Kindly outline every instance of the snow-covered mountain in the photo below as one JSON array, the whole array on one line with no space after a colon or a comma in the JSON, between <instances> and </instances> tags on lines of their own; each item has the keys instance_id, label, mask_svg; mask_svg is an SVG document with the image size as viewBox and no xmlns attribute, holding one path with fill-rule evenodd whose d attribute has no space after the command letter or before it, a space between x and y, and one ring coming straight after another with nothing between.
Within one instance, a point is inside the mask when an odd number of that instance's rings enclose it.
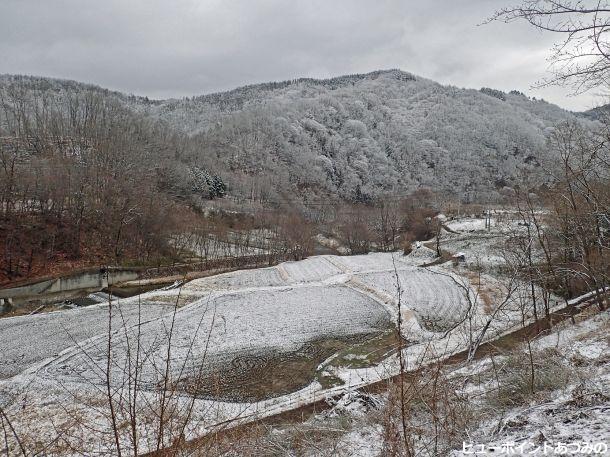
<instances>
[{"instance_id":1,"label":"snow-covered mountain","mask_svg":"<svg viewBox=\"0 0 610 457\"><path fill-rule=\"evenodd\" d=\"M163 124L181 138L169 176L176 180L188 180L189 170L195 165L223 178L229 185L230 191L237 194L260 193L271 200L280 195L338 195L346 199L364 200L386 194L402 194L424 187L451 193L467 200L493 198L502 187L518 185L521 177L538 173L541 162L549 158L545 148L546 137L558 123L571 120L592 124L591 120L541 100L537 100L515 91L508 93L486 88L478 90L446 86L396 69L322 80L304 79L247 86L226 92L176 100L153 101L74 82L30 77L0 76L0 88L19 83L29 93L46 94L59 101L76 92L93 93L122 107L133 115Z\"/></svg>"}]
</instances>

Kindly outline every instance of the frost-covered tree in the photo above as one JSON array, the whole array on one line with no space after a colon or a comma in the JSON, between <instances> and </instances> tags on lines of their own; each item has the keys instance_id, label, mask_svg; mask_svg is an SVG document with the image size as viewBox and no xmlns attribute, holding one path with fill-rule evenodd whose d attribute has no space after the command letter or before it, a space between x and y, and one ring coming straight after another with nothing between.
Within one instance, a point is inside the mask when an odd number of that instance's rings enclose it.
<instances>
[{"instance_id":1,"label":"frost-covered tree","mask_svg":"<svg viewBox=\"0 0 610 457\"><path fill-rule=\"evenodd\" d=\"M188 192L210 199L221 196L229 189L237 197L270 203L288 198L301 200L324 199L330 196L352 201L372 200L388 194L407 194L422 186L453 195L465 201L499 199L502 188L513 187L522 174L543 175L535 162L554 153L546 149L546 140L556 124L568 119L592 126L589 121L545 102L531 100L521 94L471 90L446 86L396 70L321 80L305 79L243 87L232 91L180 100L152 101L65 81L21 77L18 84L32 98L45 94L53 100L49 105L69 113L80 105L71 102L75 94L82 93L140 118L162 134L148 149L156 155L161 148L163 157L171 156L173 160L156 161L156 175L162 177L162 187L188 198ZM9 87L17 77L0 77L0 87ZM209 175L194 177L189 169L196 165ZM213 182L214 175L220 177L224 186Z\"/></svg>"}]
</instances>

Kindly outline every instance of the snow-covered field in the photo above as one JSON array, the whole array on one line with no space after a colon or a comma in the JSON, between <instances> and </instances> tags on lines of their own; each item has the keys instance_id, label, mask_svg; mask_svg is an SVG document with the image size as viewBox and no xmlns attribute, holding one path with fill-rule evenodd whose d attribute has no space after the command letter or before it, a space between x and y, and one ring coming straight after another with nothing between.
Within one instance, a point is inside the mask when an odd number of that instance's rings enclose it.
<instances>
[{"instance_id":1,"label":"snow-covered field","mask_svg":"<svg viewBox=\"0 0 610 457\"><path fill-rule=\"evenodd\" d=\"M262 255L269 251L264 247L268 242L263 231L254 230L250 232L236 233L227 233L223 239L212 235L201 237L191 233L185 233L173 239L173 244L180 252L189 253L200 258L210 260L230 259L236 257Z\"/></svg>"},{"instance_id":2,"label":"snow-covered field","mask_svg":"<svg viewBox=\"0 0 610 457\"><path fill-rule=\"evenodd\" d=\"M244 421L262 417L322 399L331 394L379 381L397 373L398 361L395 352L373 366L350 367L339 365L331 353L388 331L397 317L397 278L400 285L405 337L409 340L408 354L409 366L447 356L464 348L467 341L462 323L467 310L472 309L472 325L483 325L487 307L478 297L467 278L449 264L422 268L433 256L430 250L422 246L408 256L397 253L379 253L357 256L317 256L298 262L286 262L274 267L240 271L194 280L179 288L149 292L138 297L121 300L113 306L110 376L112 388L119 390L128 383L134 352L139 348L146 357L138 373L148 408L165 376L165 366L174 386L198 376L242 383L248 374L262 384L275 370L292 369L296 359L319 363L302 376L305 382L276 392L265 390L258 401L231 399L231 386L224 385L218 398L208 389L196 400L189 437L197 436L219 423L238 419ZM0 320L1 334L11 336L0 340L0 350L3 354L0 374L6 379L0 382L0 405L6 410L17 414L17 422L36 433L52 434L51 419L60 419L67 404L98 404L104 400L103 385L107 381L108 341L108 305L96 305L88 308ZM492 325L490 338L507 330L517 322L508 315ZM336 382L327 385L319 376L332 376ZM95 415L94 408L85 408L88 415Z\"/></svg>"},{"instance_id":3,"label":"snow-covered field","mask_svg":"<svg viewBox=\"0 0 610 457\"><path fill-rule=\"evenodd\" d=\"M461 218L444 223L452 232L442 230L441 241L441 248L453 254L459 253L464 255L465 263L468 267L487 270L492 270L505 264L507 260L511 258L514 249L506 243L512 235L524 234L527 229L512 212L501 212L490 219L490 224L487 228L485 218ZM533 256L535 257L543 255L534 249Z\"/></svg>"},{"instance_id":4,"label":"snow-covered field","mask_svg":"<svg viewBox=\"0 0 610 457\"><path fill-rule=\"evenodd\" d=\"M440 427L441 436L436 438L428 403L416 401L409 405L407 420L413 443L415 455L430 456L449 455L453 457L503 455L589 455L610 456L610 343L608 336L610 313L584 314L575 325L567 320L555 327L552 332L531 342L531 350L536 369L535 377L542 379L535 394L518 392L513 386L520 360L525 362L524 378L529 383L528 347L524 344L492 357L486 356L469 364L448 365L438 382L442 385L446 383L453 394L454 408L466 407L463 416L458 418L440 410L440 422L447 417L452 424L465 419L466 427L457 437L450 437L444 426ZM308 456L327 455L346 457L383 457L392 446L393 433L400 424L399 416L388 424L389 411L398 408L386 391L374 394L350 391L337 399L328 400L329 409L309 417L301 423L279 424L268 429L265 438L256 442L258 449L273 449L289 442L294 435L321 436L320 439L303 440L300 455ZM236 448L251 449L252 443L245 439ZM550 358L559 372L547 373ZM498 391L505 392L506 396L498 405ZM565 376L565 380L543 378Z\"/></svg>"},{"instance_id":5,"label":"snow-covered field","mask_svg":"<svg viewBox=\"0 0 610 457\"><path fill-rule=\"evenodd\" d=\"M101 304L84 308L41 314L0 319L0 344L1 348L0 365L0 378L5 378L13 376L46 359L58 356L63 351L73 346L77 343L105 332L108 325L108 305ZM149 304L142 306L139 314L137 303L123 303L120 309L126 324L135 324L140 314L142 321L159 318L168 312L168 306Z\"/></svg>"},{"instance_id":6,"label":"snow-covered field","mask_svg":"<svg viewBox=\"0 0 610 457\"><path fill-rule=\"evenodd\" d=\"M394 254L372 254L352 257L319 256L296 262L287 262L274 267L234 272L195 280L178 289L155 291L134 298L118 300L113 306L113 331L136 324L140 312L142 335L160 346L159 336L172 318L174 305L179 296L190 301L189 305L178 309L174 321L176 337L189 339L198 326L202 337L211 336L206 357L213 358L223 353L228 358L236 352L266 349L290 348L325 335L343 336L374 331L390 326L392 307L391 301L396 298L395 262L405 294L405 306L419 312L439 310L444 313L453 309L458 315L464 303L463 292L446 276L408 265L419 261ZM4 356L0 362L0 374L4 377L14 375L87 339L92 347L108 329L108 305L101 304L79 309L0 320L0 328L6 337L0 343ZM44 371L57 373L56 365L61 364L65 373L74 369L65 363L68 356L64 355L44 365ZM360 285L353 282L363 283L378 295L362 293ZM83 345L72 350L70 359L77 359ZM114 342L119 346L120 334Z\"/></svg>"},{"instance_id":7,"label":"snow-covered field","mask_svg":"<svg viewBox=\"0 0 610 457\"><path fill-rule=\"evenodd\" d=\"M468 308L468 302L465 298L468 282L462 277L452 275L439 269L426 269L414 267L410 269L401 269L398 273L401 291L401 303L408 309L414 312L420 324L426 326L429 322L433 321L450 326L462 317ZM354 277L374 290L390 296L396 295L396 277L382 272L357 273Z\"/></svg>"},{"instance_id":8,"label":"snow-covered field","mask_svg":"<svg viewBox=\"0 0 610 457\"><path fill-rule=\"evenodd\" d=\"M178 376L180 371L194 373L204 363L206 372L223 373L223 367L228 367L237 357L252 356L271 351L294 352L307 343L325 337L347 337L353 335L368 334L387 329L391 322L387 311L369 298L345 286L337 285L324 287L307 286L235 291L202 298L173 314L144 323L141 327L140 344L144 352L152 354L160 360L156 363L145 366L142 374L144 383L152 385L159 381L156 371L168 349L169 337L166 331L173 324L175 330L170 349L173 376ZM88 384L102 384L106 379L96 367L103 366L107 357L106 338L100 338L66 352L37 371L36 376L48 379L61 379ZM134 352L135 341L127 342L129 335L119 333L113 343L116 374L113 378L119 382L122 368L128 363L128 346Z\"/></svg>"}]
</instances>

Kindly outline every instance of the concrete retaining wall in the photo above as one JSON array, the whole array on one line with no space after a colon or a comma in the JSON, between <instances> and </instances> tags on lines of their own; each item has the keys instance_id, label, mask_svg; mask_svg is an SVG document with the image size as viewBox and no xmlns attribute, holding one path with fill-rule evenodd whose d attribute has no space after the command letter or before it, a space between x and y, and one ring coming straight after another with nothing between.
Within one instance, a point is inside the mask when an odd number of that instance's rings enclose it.
<instances>
[{"instance_id":1,"label":"concrete retaining wall","mask_svg":"<svg viewBox=\"0 0 610 457\"><path fill-rule=\"evenodd\" d=\"M35 298L40 298L43 296L52 296L75 291L86 290L97 291L116 283L137 279L139 275L137 271L133 270L119 269L110 269L108 270L92 270L66 276L44 280L38 282L5 289L0 289L0 299L11 300L16 303Z\"/></svg>"}]
</instances>

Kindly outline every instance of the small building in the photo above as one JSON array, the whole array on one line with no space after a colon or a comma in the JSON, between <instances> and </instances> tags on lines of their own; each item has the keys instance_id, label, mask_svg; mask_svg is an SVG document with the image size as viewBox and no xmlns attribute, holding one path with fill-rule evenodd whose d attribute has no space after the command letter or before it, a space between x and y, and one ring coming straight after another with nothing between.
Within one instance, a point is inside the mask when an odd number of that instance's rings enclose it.
<instances>
[{"instance_id":1,"label":"small building","mask_svg":"<svg viewBox=\"0 0 610 457\"><path fill-rule=\"evenodd\" d=\"M455 254L452 257L455 263L462 263L466 261L466 254L463 252L459 252Z\"/></svg>"}]
</instances>

